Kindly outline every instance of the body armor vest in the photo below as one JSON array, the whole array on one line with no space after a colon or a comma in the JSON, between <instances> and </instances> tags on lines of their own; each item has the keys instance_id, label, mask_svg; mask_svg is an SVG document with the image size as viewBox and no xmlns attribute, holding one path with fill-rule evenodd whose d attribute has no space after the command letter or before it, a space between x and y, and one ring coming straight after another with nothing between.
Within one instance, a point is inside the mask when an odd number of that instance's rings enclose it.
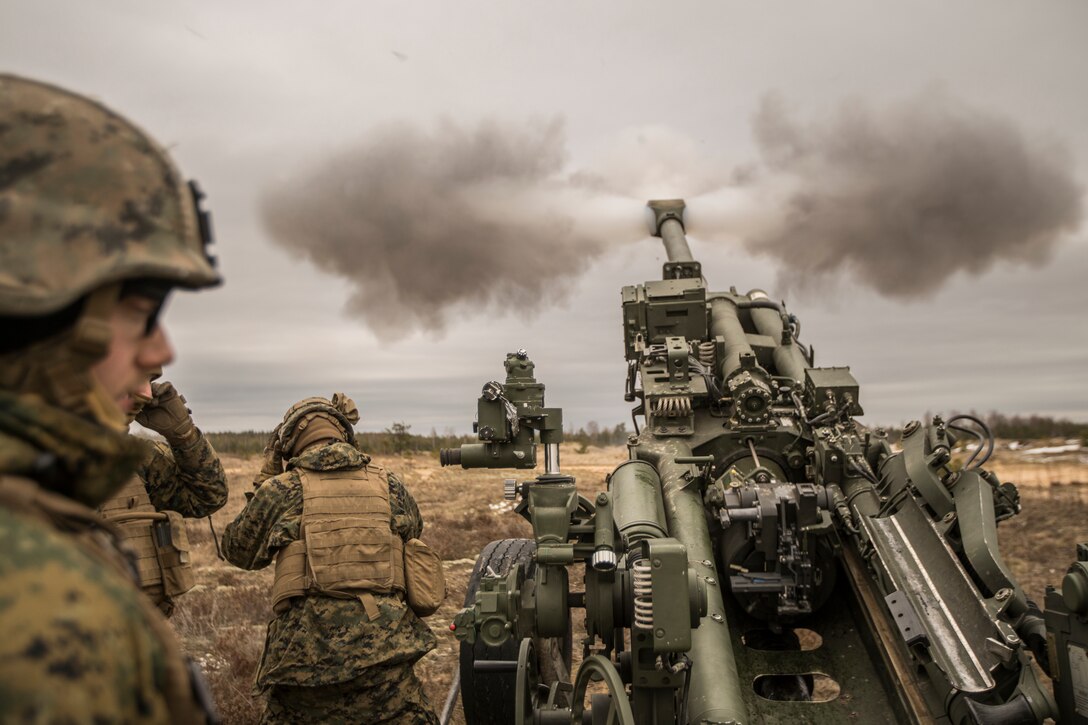
<instances>
[{"instance_id":1,"label":"body armor vest","mask_svg":"<svg viewBox=\"0 0 1088 725\"><path fill-rule=\"evenodd\" d=\"M171 511L157 511L151 502L143 481L134 475L116 495L101 505L99 511L103 517L117 524L122 533L124 543L133 555L140 586L162 611L168 615L173 611L173 598L191 589L196 581L191 567L190 550L184 521L179 513Z\"/></svg>"},{"instance_id":2,"label":"body armor vest","mask_svg":"<svg viewBox=\"0 0 1088 725\"><path fill-rule=\"evenodd\" d=\"M279 612L286 608L289 598L313 593L342 598L359 598L372 616L373 598L367 594L404 592L403 540L392 529L387 476L382 468L372 465L360 469L337 471L310 471L297 469L303 491L303 507L299 540L292 542L277 553L273 597L273 610Z\"/></svg>"}]
</instances>

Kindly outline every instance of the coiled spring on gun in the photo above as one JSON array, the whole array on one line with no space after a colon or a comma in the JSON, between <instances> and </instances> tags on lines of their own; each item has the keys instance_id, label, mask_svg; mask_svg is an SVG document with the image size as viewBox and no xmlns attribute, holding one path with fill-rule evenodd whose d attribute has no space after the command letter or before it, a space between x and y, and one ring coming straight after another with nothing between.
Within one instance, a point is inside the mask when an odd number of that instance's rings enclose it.
<instances>
[{"instance_id":1,"label":"coiled spring on gun","mask_svg":"<svg viewBox=\"0 0 1088 725\"><path fill-rule=\"evenodd\" d=\"M690 396L676 395L665 396L652 400L651 405L651 410L654 416L671 417L680 417L687 416L692 414L692 401Z\"/></svg>"},{"instance_id":2,"label":"coiled spring on gun","mask_svg":"<svg viewBox=\"0 0 1088 725\"><path fill-rule=\"evenodd\" d=\"M653 629L652 571L650 563L644 560L639 560L632 565L634 600L634 627L644 629Z\"/></svg>"},{"instance_id":3,"label":"coiled spring on gun","mask_svg":"<svg viewBox=\"0 0 1088 725\"><path fill-rule=\"evenodd\" d=\"M702 342L698 343L698 360L706 366L713 366L715 359L715 344L712 340L711 342Z\"/></svg>"}]
</instances>

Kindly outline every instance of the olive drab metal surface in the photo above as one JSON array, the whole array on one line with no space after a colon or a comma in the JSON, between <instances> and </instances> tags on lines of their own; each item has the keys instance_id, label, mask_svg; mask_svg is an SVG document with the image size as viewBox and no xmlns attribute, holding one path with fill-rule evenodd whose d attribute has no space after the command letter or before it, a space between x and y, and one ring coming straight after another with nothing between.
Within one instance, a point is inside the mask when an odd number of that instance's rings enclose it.
<instances>
[{"instance_id":1,"label":"olive drab metal surface","mask_svg":"<svg viewBox=\"0 0 1088 725\"><path fill-rule=\"evenodd\" d=\"M1088 700L1088 547L1082 547L1059 595L1051 589L1045 614L1025 596L1001 558L995 527L1020 511L1017 490L984 468L994 442L983 421L966 415L909 424L899 447L862 422L861 386L847 367L821 367L800 337L800 321L764 291L714 291L686 243L683 200L650 201L651 233L662 238L668 256L661 279L622 288L621 304L628 401L634 403L628 460L610 474L606 489L586 498L560 469L561 409L544 407L544 388L525 349L507 356L505 382L487 382L478 401L478 442L440 453L444 466L532 469L543 446L546 472L528 480L506 479L503 492L534 528L532 565L477 567L453 629L461 644L461 695L471 723L509 722L509 709L488 693L511 692L514 723L617 723L624 725L703 723L998 723L1083 722ZM581 667L566 677L560 663L574 645L582 648ZM1035 672L1033 658L1055 675L1057 698ZM966 442L967 460L954 462L951 451Z\"/></svg>"}]
</instances>

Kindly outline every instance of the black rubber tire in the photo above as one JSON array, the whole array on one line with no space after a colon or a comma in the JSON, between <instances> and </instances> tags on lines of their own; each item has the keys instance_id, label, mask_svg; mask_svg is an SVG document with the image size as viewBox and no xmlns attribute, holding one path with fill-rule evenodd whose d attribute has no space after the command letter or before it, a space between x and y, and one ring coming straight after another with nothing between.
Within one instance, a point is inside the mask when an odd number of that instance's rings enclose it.
<instances>
[{"instance_id":1,"label":"black rubber tire","mask_svg":"<svg viewBox=\"0 0 1088 725\"><path fill-rule=\"evenodd\" d=\"M478 660L494 660L517 661L520 643L512 637L499 647L490 647L479 641L472 645L461 643L459 660L462 702L466 725L510 725L514 720L516 673L476 673L472 664ZM516 566L524 566L527 578L535 567L533 557L536 547L535 541L528 539L506 539L489 543L478 557L470 578L464 606L471 606L482 578L490 567L495 574L506 575Z\"/></svg>"}]
</instances>

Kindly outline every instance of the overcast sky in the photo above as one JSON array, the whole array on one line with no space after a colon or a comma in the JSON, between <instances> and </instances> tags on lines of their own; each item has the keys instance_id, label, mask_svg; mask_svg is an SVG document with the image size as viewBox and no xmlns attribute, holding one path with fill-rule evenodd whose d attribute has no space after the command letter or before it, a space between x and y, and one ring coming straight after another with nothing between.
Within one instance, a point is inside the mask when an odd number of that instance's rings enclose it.
<instances>
[{"instance_id":1,"label":"overcast sky","mask_svg":"<svg viewBox=\"0 0 1088 725\"><path fill-rule=\"evenodd\" d=\"M167 374L184 393L205 430L269 429L299 397L344 390L359 402L362 429L379 430L401 420L418 432L469 429L481 383L501 377L505 352L527 348L552 406L562 406L569 424L626 422L619 287L660 277L663 249L643 228L643 204L650 196L689 198L691 246L712 288L764 289L788 303L821 364L852 367L869 423L897 423L933 411L967 410L1042 413L1088 421L1088 238L1082 218L1088 163L1088 2L586 2L185 2L6 0L0 7L0 68L92 94L147 129L208 192L225 286L209 293L174 296L165 320L180 355ZM918 206L950 206L937 232L919 223Z\"/></svg>"}]
</instances>

